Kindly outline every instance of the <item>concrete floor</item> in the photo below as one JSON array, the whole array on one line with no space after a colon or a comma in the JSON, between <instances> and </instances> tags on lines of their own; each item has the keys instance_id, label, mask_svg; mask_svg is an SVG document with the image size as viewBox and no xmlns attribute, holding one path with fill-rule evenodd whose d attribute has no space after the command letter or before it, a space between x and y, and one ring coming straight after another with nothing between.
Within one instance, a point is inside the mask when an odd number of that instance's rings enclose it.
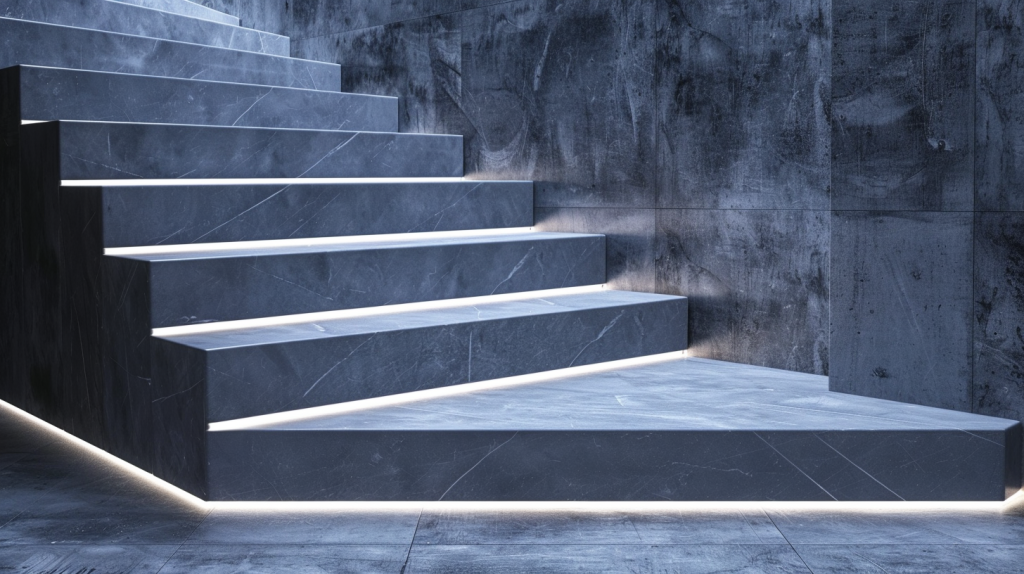
<instances>
[{"instance_id":1,"label":"concrete floor","mask_svg":"<svg viewBox=\"0 0 1024 574\"><path fill-rule=\"evenodd\" d=\"M1005 572L1024 573L1024 494L1005 504L907 506L694 505L514 510L507 507L417 506L383 509L314 505L289 510L200 505L173 494L0 404L0 572L361 572L815 572Z\"/></svg>"}]
</instances>

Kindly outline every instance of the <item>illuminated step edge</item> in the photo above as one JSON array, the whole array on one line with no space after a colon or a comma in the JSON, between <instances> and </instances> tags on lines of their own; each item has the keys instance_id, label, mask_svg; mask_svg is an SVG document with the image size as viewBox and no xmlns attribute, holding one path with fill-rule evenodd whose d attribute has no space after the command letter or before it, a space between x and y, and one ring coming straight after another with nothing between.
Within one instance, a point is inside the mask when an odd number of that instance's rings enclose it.
<instances>
[{"instance_id":1,"label":"illuminated step edge","mask_svg":"<svg viewBox=\"0 0 1024 574\"><path fill-rule=\"evenodd\" d=\"M186 179L137 179L115 180L62 180L61 185L65 187L122 187L165 186L274 185L352 184L366 184L370 183L391 184L440 183L449 182L472 181L462 177L365 177L363 178L268 178ZM43 121L23 120L22 124L44 123ZM489 183L519 180L488 180L480 183Z\"/></svg>"},{"instance_id":2,"label":"illuminated step edge","mask_svg":"<svg viewBox=\"0 0 1024 574\"><path fill-rule=\"evenodd\" d=\"M212 423L207 428L211 432L258 429L276 425L344 414L467 394L484 391L522 386L566 378L621 369L655 364L679 359L686 356L686 350L554 370L472 383L468 383L400 394L265 415Z\"/></svg>"},{"instance_id":3,"label":"illuminated step edge","mask_svg":"<svg viewBox=\"0 0 1024 574\"><path fill-rule=\"evenodd\" d=\"M522 228L500 228L480 230L462 230L435 232L384 234L374 235L344 236L228 242L218 243L204 243L105 248L104 255L116 257L123 256L138 256L183 253L197 253L217 251L246 251L250 250L318 246L337 246L372 243L401 242L403 246L415 242L427 242L435 240L482 238L500 236L515 236L532 233L541 234L530 227Z\"/></svg>"},{"instance_id":4,"label":"illuminated step edge","mask_svg":"<svg viewBox=\"0 0 1024 574\"><path fill-rule=\"evenodd\" d=\"M151 330L154 337L170 337L251 329L353 318L368 317L419 311L439 310L504 302L509 302L597 292L607 289L605 285L589 285L585 286L473 297L411 303L322 312L210 323L159 328Z\"/></svg>"}]
</instances>

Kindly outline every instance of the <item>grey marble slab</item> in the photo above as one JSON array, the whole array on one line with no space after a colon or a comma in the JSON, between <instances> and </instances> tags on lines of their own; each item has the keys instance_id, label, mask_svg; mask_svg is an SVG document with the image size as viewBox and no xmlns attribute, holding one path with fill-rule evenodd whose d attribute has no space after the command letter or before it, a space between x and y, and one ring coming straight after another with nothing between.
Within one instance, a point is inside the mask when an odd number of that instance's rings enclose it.
<instances>
[{"instance_id":1,"label":"grey marble slab","mask_svg":"<svg viewBox=\"0 0 1024 574\"><path fill-rule=\"evenodd\" d=\"M99 0L60 0L45 2L30 0L4 0L0 5L1 17L148 37L283 56L290 56L290 43L287 37L212 21L190 17L129 4Z\"/></svg>"},{"instance_id":2,"label":"grey marble slab","mask_svg":"<svg viewBox=\"0 0 1024 574\"><path fill-rule=\"evenodd\" d=\"M421 514L417 509L390 510L376 509L363 511L330 509L314 510L305 509L297 510L278 509L267 511L261 510L218 508L213 511L187 540L185 545L222 545L226 546L265 545L328 545L340 547L381 544L396 545L405 549L412 543Z\"/></svg>"},{"instance_id":3,"label":"grey marble slab","mask_svg":"<svg viewBox=\"0 0 1024 574\"><path fill-rule=\"evenodd\" d=\"M658 209L657 214L655 266L658 292L688 296L691 302L691 355L819 374L829 374L829 213L820 211L780 210L718 210Z\"/></svg>"},{"instance_id":4,"label":"grey marble slab","mask_svg":"<svg viewBox=\"0 0 1024 574\"><path fill-rule=\"evenodd\" d=\"M108 179L246 178L403 177L457 177L462 175L462 137L369 132L323 131L236 127L60 121L58 125L59 173L61 180ZM47 122L22 126L23 131L46 130ZM56 159L40 157L34 161L40 166Z\"/></svg>"},{"instance_id":5,"label":"grey marble slab","mask_svg":"<svg viewBox=\"0 0 1024 574\"><path fill-rule=\"evenodd\" d=\"M197 384L206 389L203 403L211 422L415 391L681 350L685 348L686 299L622 292L595 293L339 320L215 333L165 337L179 363L157 359L163 368L152 373L159 386L162 378L201 363L201 378L179 384L182 388ZM167 344L162 337L154 343L154 356L161 357ZM183 356L178 346L185 345L200 351Z\"/></svg>"},{"instance_id":6,"label":"grey marble slab","mask_svg":"<svg viewBox=\"0 0 1024 574\"><path fill-rule=\"evenodd\" d=\"M601 208L537 208L535 212L536 228L545 231L581 233L600 233L606 236L606 251L608 284L611 288L649 292L654 292L656 287L655 268L655 211L650 209Z\"/></svg>"},{"instance_id":7,"label":"grey marble slab","mask_svg":"<svg viewBox=\"0 0 1024 574\"><path fill-rule=\"evenodd\" d=\"M238 18L222 12L206 7L199 3L188 0L104 0L102 1L118 2L188 16L237 26L241 23Z\"/></svg>"},{"instance_id":8,"label":"grey marble slab","mask_svg":"<svg viewBox=\"0 0 1024 574\"><path fill-rule=\"evenodd\" d=\"M877 546L869 545L798 546L795 551L813 572L827 572L839 574L856 573L887 574L906 574L940 572L969 572L991 574L1012 574L1020 571L1021 558L1024 554L1024 546L1014 545L923 545L906 544Z\"/></svg>"},{"instance_id":9,"label":"grey marble slab","mask_svg":"<svg viewBox=\"0 0 1024 574\"><path fill-rule=\"evenodd\" d=\"M340 69L337 65L229 49L63 26L0 18L0 69L21 64L231 82L293 87L334 91L340 90Z\"/></svg>"},{"instance_id":10,"label":"grey marble slab","mask_svg":"<svg viewBox=\"0 0 1024 574\"><path fill-rule=\"evenodd\" d=\"M886 0L839 0L832 3L835 32L833 55L832 144L833 148L832 175L833 208L845 210L921 210L952 211L973 209L974 201L974 126L975 50L975 3L958 0L913 0L894 4Z\"/></svg>"},{"instance_id":11,"label":"grey marble slab","mask_svg":"<svg viewBox=\"0 0 1024 574\"><path fill-rule=\"evenodd\" d=\"M971 410L972 299L972 214L964 213L912 212L836 212L832 219L832 279L830 383L832 390L961 410Z\"/></svg>"},{"instance_id":12,"label":"grey marble slab","mask_svg":"<svg viewBox=\"0 0 1024 574\"><path fill-rule=\"evenodd\" d=\"M975 111L976 115L975 132L976 143L975 158L976 210L1024 210L1024 159L1019 150L1020 142L1024 137L1024 61L1018 55L1024 51L1024 4L1019 0L982 0L977 3L977 51Z\"/></svg>"},{"instance_id":13,"label":"grey marble slab","mask_svg":"<svg viewBox=\"0 0 1024 574\"><path fill-rule=\"evenodd\" d=\"M697 574L707 574L725 572L755 572L767 574L806 574L810 572L793 549L787 545L729 545L643 546L610 544L604 546L582 545L525 546L517 545L441 546L413 546L405 572L445 572L454 574L476 572L543 573L616 571L621 572L683 572Z\"/></svg>"},{"instance_id":14,"label":"grey marble slab","mask_svg":"<svg viewBox=\"0 0 1024 574\"><path fill-rule=\"evenodd\" d=\"M514 388L493 390L245 429L208 432L210 492L212 499L476 500L1001 500L1019 488L1019 425L1014 421L830 393L825 378L699 359L686 359ZM820 450L790 448L801 438L822 443ZM322 478L343 472L345 483Z\"/></svg>"},{"instance_id":15,"label":"grey marble slab","mask_svg":"<svg viewBox=\"0 0 1024 574\"><path fill-rule=\"evenodd\" d=\"M141 574L157 574L178 547L172 544L139 546L131 545L69 545L42 544L9 546L0 551L0 571L23 572L127 572Z\"/></svg>"},{"instance_id":16,"label":"grey marble slab","mask_svg":"<svg viewBox=\"0 0 1024 574\"><path fill-rule=\"evenodd\" d=\"M409 551L408 545L387 545L378 541L374 545L356 546L306 545L297 544L287 545L263 544L259 545L181 546L160 570L160 574L213 574L229 571L260 572L286 572L298 574L322 574L328 572L336 574L402 574Z\"/></svg>"},{"instance_id":17,"label":"grey marble slab","mask_svg":"<svg viewBox=\"0 0 1024 574\"><path fill-rule=\"evenodd\" d=\"M748 1L703 2L668 0L651 3L658 6L657 61L657 131L658 135L657 206L672 208L735 209L829 209L831 133L829 124L832 12L829 0L802 0L794 2Z\"/></svg>"},{"instance_id":18,"label":"grey marble slab","mask_svg":"<svg viewBox=\"0 0 1024 574\"><path fill-rule=\"evenodd\" d=\"M603 236L594 235L541 233L537 232L421 239L413 236L385 241L318 243L273 247L189 251L188 247L168 253L134 254L123 257L147 265L152 328L195 323L282 315L598 284L604 283Z\"/></svg>"},{"instance_id":19,"label":"grey marble slab","mask_svg":"<svg viewBox=\"0 0 1024 574\"><path fill-rule=\"evenodd\" d=\"M90 201L102 204L104 245L108 247L240 241L465 230L531 226L534 222L532 209L533 189L531 182L428 181L409 183L368 182L360 183L258 183L243 185L139 185L92 187L63 187L61 194L87 196Z\"/></svg>"},{"instance_id":20,"label":"grey marble slab","mask_svg":"<svg viewBox=\"0 0 1024 574\"><path fill-rule=\"evenodd\" d=\"M13 120L78 120L305 129L397 132L398 102L396 98L244 84L28 66L20 66L0 71L5 76L0 82L11 82L18 91L18 110L9 117Z\"/></svg>"},{"instance_id":21,"label":"grey marble slab","mask_svg":"<svg viewBox=\"0 0 1024 574\"><path fill-rule=\"evenodd\" d=\"M292 8L293 2L253 2L246 0L197 0L196 3L219 12L238 18L240 26L274 33L289 36L293 27L292 22Z\"/></svg>"}]
</instances>

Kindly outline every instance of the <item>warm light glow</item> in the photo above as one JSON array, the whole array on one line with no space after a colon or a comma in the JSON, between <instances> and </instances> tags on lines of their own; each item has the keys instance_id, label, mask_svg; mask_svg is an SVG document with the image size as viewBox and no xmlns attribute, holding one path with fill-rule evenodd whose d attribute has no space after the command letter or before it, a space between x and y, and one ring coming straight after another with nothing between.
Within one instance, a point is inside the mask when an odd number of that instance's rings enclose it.
<instances>
[{"instance_id":1,"label":"warm light glow","mask_svg":"<svg viewBox=\"0 0 1024 574\"><path fill-rule=\"evenodd\" d=\"M104 256L139 256L184 253L197 253L215 251L242 251L246 250L322 246L326 247L369 243L400 242L406 243L444 239L477 238L536 233L531 226L522 228L503 228L479 230L461 230L453 231L347 236L322 237L212 243L181 244L109 248L104 249Z\"/></svg>"},{"instance_id":2,"label":"warm light glow","mask_svg":"<svg viewBox=\"0 0 1024 574\"><path fill-rule=\"evenodd\" d=\"M122 187L145 186L198 186L221 185L295 185L318 184L362 184L425 183L446 183L476 180L468 180L463 177L382 177L378 178L234 178L218 179L214 178L206 179L136 179L114 180L62 180L61 185L65 187ZM23 124L37 122L23 120Z\"/></svg>"},{"instance_id":3,"label":"warm light glow","mask_svg":"<svg viewBox=\"0 0 1024 574\"><path fill-rule=\"evenodd\" d=\"M259 328L266 327L385 315L418 311L438 310L482 305L493 303L518 301L597 292L605 289L603 284L577 287L512 293L474 297L439 300L331 311L230 321L224 321L153 329L151 335L161 337L169 337Z\"/></svg>"},{"instance_id":4,"label":"warm light glow","mask_svg":"<svg viewBox=\"0 0 1024 574\"><path fill-rule=\"evenodd\" d=\"M208 503L141 469L99 448L4 401L0 401L0 409L27 422L36 426L53 435L56 440L64 441L87 452L98 459L118 470L126 472L141 481L156 487L170 495L194 506L205 507Z\"/></svg>"},{"instance_id":5,"label":"warm light glow","mask_svg":"<svg viewBox=\"0 0 1024 574\"><path fill-rule=\"evenodd\" d=\"M211 432L260 428L268 426L381 408L410 403L539 383L567 377L571 377L632 367L656 364L682 358L681 352L668 353L561 369L472 383L468 383L342 403L213 423L208 427Z\"/></svg>"}]
</instances>

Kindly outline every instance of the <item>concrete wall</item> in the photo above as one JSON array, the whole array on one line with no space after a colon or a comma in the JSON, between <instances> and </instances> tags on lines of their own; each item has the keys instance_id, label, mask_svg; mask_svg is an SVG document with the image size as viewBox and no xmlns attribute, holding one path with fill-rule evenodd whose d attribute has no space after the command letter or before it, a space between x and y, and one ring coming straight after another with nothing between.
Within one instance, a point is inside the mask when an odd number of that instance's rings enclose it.
<instances>
[{"instance_id":1,"label":"concrete wall","mask_svg":"<svg viewBox=\"0 0 1024 574\"><path fill-rule=\"evenodd\" d=\"M832 300L831 385L834 390L1019 419L1024 417L1024 69L1024 2L1017 0L934 1L834 0L833 129Z\"/></svg>"},{"instance_id":2,"label":"concrete wall","mask_svg":"<svg viewBox=\"0 0 1024 574\"><path fill-rule=\"evenodd\" d=\"M608 233L610 284L622 288L691 296L691 352L699 356L822 374L828 373L830 24L828 0L771 1L623 0L412 2L295 0L288 8L294 56L341 63L345 91L403 96L402 130L464 134L467 174L477 178L518 178L536 180L536 220L540 229Z\"/></svg>"}]
</instances>

